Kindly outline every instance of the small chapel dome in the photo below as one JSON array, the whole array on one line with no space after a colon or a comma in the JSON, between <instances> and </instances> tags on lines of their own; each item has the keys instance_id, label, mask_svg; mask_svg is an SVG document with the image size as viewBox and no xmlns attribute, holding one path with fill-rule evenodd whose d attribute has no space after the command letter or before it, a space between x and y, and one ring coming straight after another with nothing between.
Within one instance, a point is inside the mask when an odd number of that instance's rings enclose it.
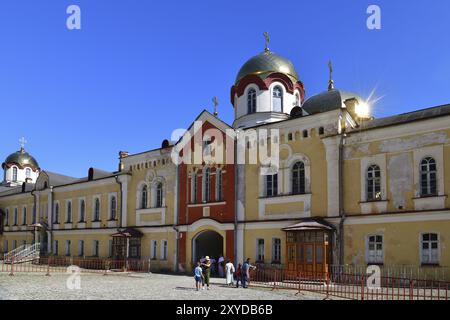
<instances>
[{"instance_id":1,"label":"small chapel dome","mask_svg":"<svg viewBox=\"0 0 450 320\"><path fill-rule=\"evenodd\" d=\"M25 151L23 147L18 151L9 155L3 163L1 168L5 169L13 165L16 165L21 168L28 167L34 170L40 170L39 165L35 158Z\"/></svg>"},{"instance_id":2,"label":"small chapel dome","mask_svg":"<svg viewBox=\"0 0 450 320\"><path fill-rule=\"evenodd\" d=\"M305 101L302 107L309 115L325 112L342 108L344 102L350 99L355 99L360 102L364 101L359 95L354 93L335 89L332 89L312 96Z\"/></svg>"}]
</instances>

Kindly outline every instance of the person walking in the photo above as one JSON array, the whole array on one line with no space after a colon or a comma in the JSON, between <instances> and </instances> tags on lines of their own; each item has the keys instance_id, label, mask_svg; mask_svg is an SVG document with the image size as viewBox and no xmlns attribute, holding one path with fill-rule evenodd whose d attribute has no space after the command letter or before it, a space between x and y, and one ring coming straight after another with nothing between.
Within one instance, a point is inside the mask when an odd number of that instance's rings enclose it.
<instances>
[{"instance_id":1,"label":"person walking","mask_svg":"<svg viewBox=\"0 0 450 320\"><path fill-rule=\"evenodd\" d=\"M233 275L235 271L235 269L233 263L229 260L228 259L226 264L225 264L226 282L227 286L233 285Z\"/></svg>"},{"instance_id":2,"label":"person walking","mask_svg":"<svg viewBox=\"0 0 450 320\"><path fill-rule=\"evenodd\" d=\"M237 267L236 271L234 275L235 275L236 283L236 288L239 288L239 283L240 281L242 285L242 266L240 262Z\"/></svg>"},{"instance_id":3,"label":"person walking","mask_svg":"<svg viewBox=\"0 0 450 320\"><path fill-rule=\"evenodd\" d=\"M249 283L250 283L250 269L254 270L256 267L250 264L250 258L247 258L242 267L242 272L241 270L242 276L242 284L243 288L247 288ZM248 285L247 283L248 281Z\"/></svg>"},{"instance_id":4,"label":"person walking","mask_svg":"<svg viewBox=\"0 0 450 320\"><path fill-rule=\"evenodd\" d=\"M210 280L211 266L211 262L209 256L206 256L205 258L205 262L201 264L203 272L204 280L204 285L206 285L208 291L209 289Z\"/></svg>"},{"instance_id":5,"label":"person walking","mask_svg":"<svg viewBox=\"0 0 450 320\"><path fill-rule=\"evenodd\" d=\"M199 261L197 264L197 266L194 270L194 277L196 285L196 290L199 291L201 287L203 281L202 277L203 279L201 264Z\"/></svg>"},{"instance_id":6,"label":"person walking","mask_svg":"<svg viewBox=\"0 0 450 320\"><path fill-rule=\"evenodd\" d=\"M219 277L222 278L224 277L224 272L225 266L224 264L225 260L223 256L224 255L220 255L220 256L218 260L218 265Z\"/></svg>"}]
</instances>

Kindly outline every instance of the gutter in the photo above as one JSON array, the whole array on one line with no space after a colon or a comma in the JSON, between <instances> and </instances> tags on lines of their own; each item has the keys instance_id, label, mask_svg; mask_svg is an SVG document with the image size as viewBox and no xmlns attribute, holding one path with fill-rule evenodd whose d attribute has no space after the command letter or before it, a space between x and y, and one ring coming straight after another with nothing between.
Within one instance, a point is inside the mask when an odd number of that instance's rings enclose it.
<instances>
[{"instance_id":1,"label":"gutter","mask_svg":"<svg viewBox=\"0 0 450 320\"><path fill-rule=\"evenodd\" d=\"M113 178L115 178L117 184L119 184L120 188L120 211L119 228L122 228L122 221L123 209L122 211L123 205L123 198L122 183L119 179L118 175L117 175Z\"/></svg>"},{"instance_id":2,"label":"gutter","mask_svg":"<svg viewBox=\"0 0 450 320\"><path fill-rule=\"evenodd\" d=\"M338 159L338 168L339 190L339 214L340 218L339 227L339 265L344 265L344 224L346 217L344 206L344 193L343 186L344 188L343 177L344 177L343 173L344 169L343 164L343 151L345 143L345 139L347 135L345 131L345 122L343 126L343 131L340 136L339 148Z\"/></svg>"}]
</instances>

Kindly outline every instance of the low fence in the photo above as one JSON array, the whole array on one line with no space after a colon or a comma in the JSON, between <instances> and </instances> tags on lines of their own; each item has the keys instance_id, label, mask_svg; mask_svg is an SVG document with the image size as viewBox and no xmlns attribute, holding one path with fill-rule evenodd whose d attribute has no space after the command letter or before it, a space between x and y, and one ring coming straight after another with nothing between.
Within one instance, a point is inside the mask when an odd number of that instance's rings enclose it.
<instances>
[{"instance_id":1,"label":"low fence","mask_svg":"<svg viewBox=\"0 0 450 320\"><path fill-rule=\"evenodd\" d=\"M304 292L311 292L321 294L326 297L336 297L345 299L364 300L450 300L450 282L426 279L420 279L401 277L389 277L382 274L377 278L373 276L362 273L349 273L342 270L335 269L328 273L304 272L289 271L285 269L276 268L270 269L258 269L251 271L250 278L250 284L253 286L258 286L275 289L290 289L295 290L299 293Z\"/></svg>"},{"instance_id":2,"label":"low fence","mask_svg":"<svg viewBox=\"0 0 450 320\"><path fill-rule=\"evenodd\" d=\"M95 259L71 257L42 257L31 260L33 261L15 263L13 259L9 262L4 261L0 261L0 272L5 272L13 275L16 273L44 273L48 275L52 273L66 273L69 266L76 266L80 268L80 272L85 273L102 273L106 274L113 271L124 272L150 272L150 267L151 263L149 260L137 259L118 260L106 259Z\"/></svg>"}]
</instances>

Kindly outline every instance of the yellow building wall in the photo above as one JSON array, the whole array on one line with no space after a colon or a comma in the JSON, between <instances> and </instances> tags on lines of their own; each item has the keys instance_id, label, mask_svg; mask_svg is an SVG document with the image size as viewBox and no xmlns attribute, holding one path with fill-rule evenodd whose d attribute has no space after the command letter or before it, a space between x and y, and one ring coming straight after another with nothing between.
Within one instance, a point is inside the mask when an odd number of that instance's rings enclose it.
<instances>
[{"instance_id":1,"label":"yellow building wall","mask_svg":"<svg viewBox=\"0 0 450 320\"><path fill-rule=\"evenodd\" d=\"M281 239L281 261L284 265L286 256L286 233L280 229L274 228L269 229L246 229L244 232L244 259L250 258L251 262L255 263L257 252L256 250L257 246L257 239L264 239L264 263L268 264L272 263L272 239L277 238ZM239 261L237 262L241 263L244 261Z\"/></svg>"},{"instance_id":2,"label":"yellow building wall","mask_svg":"<svg viewBox=\"0 0 450 320\"><path fill-rule=\"evenodd\" d=\"M440 242L440 266L445 267L450 267L450 221L424 221L420 222L404 222L375 224L353 225L349 225L345 226L344 234L345 252L345 264L365 265L365 261L366 247L366 236L372 234L382 234L384 247L384 265L389 266L397 265L412 266L420 266L420 237L421 233L438 233Z\"/></svg>"}]
</instances>

